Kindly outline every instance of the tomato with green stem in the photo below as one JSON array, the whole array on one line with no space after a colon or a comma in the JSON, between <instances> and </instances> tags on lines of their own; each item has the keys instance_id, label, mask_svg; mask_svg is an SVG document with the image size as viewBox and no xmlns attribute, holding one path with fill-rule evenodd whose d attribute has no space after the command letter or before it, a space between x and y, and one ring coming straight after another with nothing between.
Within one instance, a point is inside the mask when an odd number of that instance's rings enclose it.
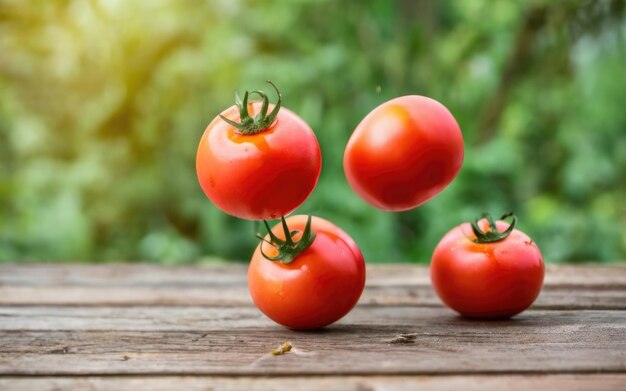
<instances>
[{"instance_id":1,"label":"tomato with green stem","mask_svg":"<svg viewBox=\"0 0 626 391\"><path fill-rule=\"evenodd\" d=\"M278 97L276 105L270 104L268 96L262 91L245 92L242 100L236 93L236 105L225 110L208 125L199 143L196 159L196 170L200 185L207 197L220 209L226 213L243 219L258 220L276 219L293 211L307 199L317 183L321 169L321 152L315 135L307 123L294 113L282 107L282 96L274 84L268 81L276 90ZM259 95L261 102L248 102L251 95Z\"/></svg>"},{"instance_id":2,"label":"tomato with green stem","mask_svg":"<svg viewBox=\"0 0 626 391\"><path fill-rule=\"evenodd\" d=\"M463 140L459 126L455 119L445 106L435 100L422 96L403 96L384 103L373 110L362 120L351 136L345 149L343 165L346 177L353 190L364 200L375 207L387 211L403 211L415 208L437 195L456 177L462 165L464 153Z\"/></svg>"},{"instance_id":3,"label":"tomato with green stem","mask_svg":"<svg viewBox=\"0 0 626 391\"><path fill-rule=\"evenodd\" d=\"M356 244L349 235L329 221L316 217L298 215L280 219L281 223L272 228L265 222L268 232L266 236L258 236L262 239L253 254L248 271L248 285L251 296L255 304L264 314L277 323L293 329L315 329L324 327L338 320L348 313L356 304L363 290L365 282L365 265L363 255Z\"/></svg>"},{"instance_id":4,"label":"tomato with green stem","mask_svg":"<svg viewBox=\"0 0 626 391\"><path fill-rule=\"evenodd\" d=\"M441 240L433 253L430 267L431 279L434 290L445 304L462 315L473 318L505 318L513 316L523 311L531 305L540 293L544 276L544 262L539 248L527 235L515 228L516 218L512 213L502 216L501 220L512 217L512 221L509 225L505 221L494 221L490 215L485 214L483 219L475 222L461 224L447 233Z\"/></svg>"}]
</instances>

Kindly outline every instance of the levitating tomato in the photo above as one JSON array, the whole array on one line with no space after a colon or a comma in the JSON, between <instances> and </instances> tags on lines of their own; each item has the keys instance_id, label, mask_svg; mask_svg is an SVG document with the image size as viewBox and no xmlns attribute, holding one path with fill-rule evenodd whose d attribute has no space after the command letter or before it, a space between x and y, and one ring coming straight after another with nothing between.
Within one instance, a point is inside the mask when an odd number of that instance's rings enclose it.
<instances>
[{"instance_id":1,"label":"levitating tomato","mask_svg":"<svg viewBox=\"0 0 626 391\"><path fill-rule=\"evenodd\" d=\"M316 217L298 215L284 219L272 229L265 223L269 233L261 242L253 254L248 273L248 286L253 301L262 312L277 323L293 329L312 329L324 327L340 319L354 307L362 293L365 282L365 269L364 258L356 244L346 233L330 222Z\"/></svg>"},{"instance_id":2,"label":"levitating tomato","mask_svg":"<svg viewBox=\"0 0 626 391\"><path fill-rule=\"evenodd\" d=\"M432 257L430 269L432 285L443 302L452 309L467 317L484 318L497 318L510 317L521 312L530 306L540 293L544 276L544 265L542 256L536 244L524 233L514 228L516 220L514 215L510 214L501 218L513 217L512 223L508 225L503 221L494 222L490 215L485 215L485 219L472 223L464 223L447 233L437 246Z\"/></svg>"},{"instance_id":3,"label":"levitating tomato","mask_svg":"<svg viewBox=\"0 0 626 391\"><path fill-rule=\"evenodd\" d=\"M424 203L442 191L457 175L462 165L464 152L462 135L458 124L450 112L439 102L423 96L404 96L389 101L377 107L364 118L353 133L347 145L344 155L344 171L350 186L358 195L373 206L386 211L400 211L412 209Z\"/></svg>"},{"instance_id":4,"label":"levitating tomato","mask_svg":"<svg viewBox=\"0 0 626 391\"><path fill-rule=\"evenodd\" d=\"M269 104L267 95L260 91L246 92L242 101L236 95L236 105L226 110L209 124L202 137L197 151L196 168L199 182L207 197L221 210L236 217L253 220L274 219L292 212L305 201L316 185L321 170L321 154L318 142L311 128L297 115L281 106L282 98L277 88L278 100L276 106ZM257 94L263 101L250 103L248 99L251 94Z\"/></svg>"}]
</instances>

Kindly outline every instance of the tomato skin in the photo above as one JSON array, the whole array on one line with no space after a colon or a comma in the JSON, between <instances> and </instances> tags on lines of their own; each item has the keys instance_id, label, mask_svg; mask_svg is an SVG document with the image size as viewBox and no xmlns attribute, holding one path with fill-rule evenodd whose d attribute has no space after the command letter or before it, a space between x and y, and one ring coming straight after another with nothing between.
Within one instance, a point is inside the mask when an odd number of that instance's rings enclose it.
<instances>
[{"instance_id":1,"label":"tomato skin","mask_svg":"<svg viewBox=\"0 0 626 391\"><path fill-rule=\"evenodd\" d=\"M243 219L258 220L272 220L292 212L306 200L314 188L319 178L321 167L321 155L320 148L314 133L299 116L282 107L274 124L267 129L253 135L244 135L234 127L217 117L208 125L199 143L196 160L196 170L200 185L207 196L217 207L226 213ZM233 105L222 113L225 117L235 121L239 119L238 109ZM260 101L248 105L250 114L254 115L261 107ZM270 112L275 105L269 105Z\"/></svg>"},{"instance_id":2,"label":"tomato skin","mask_svg":"<svg viewBox=\"0 0 626 391\"><path fill-rule=\"evenodd\" d=\"M463 138L458 124L447 108L435 100L422 96L403 96L383 103L368 114L357 127L350 138L344 154L344 171L349 184L358 195L373 206L386 211L402 211L412 209L424 203L442 191L457 175L462 165L464 153Z\"/></svg>"},{"instance_id":3,"label":"tomato skin","mask_svg":"<svg viewBox=\"0 0 626 391\"><path fill-rule=\"evenodd\" d=\"M292 329L315 329L324 327L338 320L348 313L356 304L363 290L365 282L365 265L363 255L349 235L330 222L314 216L312 222L312 231L317 235L310 247L300 254L289 265L264 258L260 249L261 244L266 254L270 252L271 246L263 242L257 247L252 257L248 272L248 285L251 296L255 304L261 311L275 322ZM289 229L303 231L308 216L299 215L286 218ZM272 230L281 240L285 237L279 223Z\"/></svg>"},{"instance_id":4,"label":"tomato skin","mask_svg":"<svg viewBox=\"0 0 626 391\"><path fill-rule=\"evenodd\" d=\"M469 223L464 223L448 232L437 245L432 257L430 269L432 284L436 292L445 304L462 315L471 318L507 318L522 312L532 304L539 294L543 283L544 273L544 265L541 253L535 243L524 233L515 228L507 238L500 241L491 243L475 243L469 238L475 238ZM499 220L496 225L501 233L509 224ZM484 231L488 226L486 220L480 220L479 225Z\"/></svg>"}]
</instances>

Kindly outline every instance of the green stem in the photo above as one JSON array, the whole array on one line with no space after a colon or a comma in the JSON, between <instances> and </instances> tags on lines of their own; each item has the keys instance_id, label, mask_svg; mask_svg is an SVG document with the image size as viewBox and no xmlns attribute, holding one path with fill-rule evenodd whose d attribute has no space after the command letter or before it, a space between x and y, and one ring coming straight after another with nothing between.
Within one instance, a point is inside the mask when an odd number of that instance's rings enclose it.
<instances>
[{"instance_id":1,"label":"green stem","mask_svg":"<svg viewBox=\"0 0 626 391\"><path fill-rule=\"evenodd\" d=\"M269 102L269 98L263 91L257 90L250 92L246 91L242 100L237 92L235 92L235 104L239 111L240 123L231 120L220 114L219 116L226 122L237 129L244 135L250 135L258 133L268 128L274 123L282 105L282 97L280 92L272 81L266 81L274 88L278 96L278 100L272 112L268 114ZM248 110L249 98L253 94L258 95L262 100L262 105L260 111L254 117L250 117Z\"/></svg>"},{"instance_id":2,"label":"green stem","mask_svg":"<svg viewBox=\"0 0 626 391\"><path fill-rule=\"evenodd\" d=\"M288 264L294 261L297 256L311 246L315 238L315 234L311 229L312 217L308 216L306 225L301 237L297 242L292 237L299 232L297 231L290 231L283 215L281 218L282 227L285 235L285 240L278 238L273 232L267 221L263 220L271 240L267 240L260 234L258 232L256 236L264 242L269 244L275 248L278 254L274 256L270 256L263 251L263 243L261 243L260 248L261 253L267 260L279 262L284 264Z\"/></svg>"},{"instance_id":3,"label":"green stem","mask_svg":"<svg viewBox=\"0 0 626 391\"><path fill-rule=\"evenodd\" d=\"M517 219L513 212L505 214L499 219L503 220L509 217L513 218L509 226L504 232L498 232L496 224L491 215L487 213L483 213L482 218L486 219L488 223L489 229L485 231L481 230L478 225L479 219L471 223L473 232L476 237L474 241L476 243L492 243L506 239L514 229Z\"/></svg>"}]
</instances>

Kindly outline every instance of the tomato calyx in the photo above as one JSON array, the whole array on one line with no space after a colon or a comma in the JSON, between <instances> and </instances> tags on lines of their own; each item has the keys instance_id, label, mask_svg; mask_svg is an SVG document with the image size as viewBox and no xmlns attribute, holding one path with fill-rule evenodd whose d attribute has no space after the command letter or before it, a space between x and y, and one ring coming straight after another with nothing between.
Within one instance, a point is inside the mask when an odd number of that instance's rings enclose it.
<instances>
[{"instance_id":1,"label":"tomato calyx","mask_svg":"<svg viewBox=\"0 0 626 391\"><path fill-rule=\"evenodd\" d=\"M510 212L501 216L501 220L511 217L512 219L511 223L505 231L501 232L498 231L495 222L490 214L486 213L483 213L482 218L486 219L490 228L485 231L481 230L477 222L481 219L471 222L472 231L477 238L472 240L476 243L491 243L500 241L506 239L514 229L517 219L514 213Z\"/></svg>"},{"instance_id":2,"label":"tomato calyx","mask_svg":"<svg viewBox=\"0 0 626 391\"><path fill-rule=\"evenodd\" d=\"M267 94L260 90L250 91L252 92L245 91L243 101L237 92L235 92L235 104L239 111L240 123L231 120L220 114L220 118L240 131L243 135L250 135L258 133L270 127L274 122L280 110L282 102L282 97L280 92L273 82L266 80L275 90L278 96L278 100L272 112L268 114L269 100ZM248 111L249 97L254 94L258 95L262 100L262 105L259 113L252 118Z\"/></svg>"},{"instance_id":3,"label":"tomato calyx","mask_svg":"<svg viewBox=\"0 0 626 391\"><path fill-rule=\"evenodd\" d=\"M315 238L315 233L311 231L312 216L308 216L307 222L299 240L294 240L294 236L300 231L290 231L283 215L281 218L282 226L285 236L284 240L277 237L273 232L267 221L263 221L270 237L269 241L264 238L265 237L258 233L255 235L264 242L269 244L276 250L277 254L273 256L266 254L263 249L263 245L260 246L260 250L263 257L271 261L280 262L284 264L288 264L294 261L297 256L308 248L313 242Z\"/></svg>"}]
</instances>

